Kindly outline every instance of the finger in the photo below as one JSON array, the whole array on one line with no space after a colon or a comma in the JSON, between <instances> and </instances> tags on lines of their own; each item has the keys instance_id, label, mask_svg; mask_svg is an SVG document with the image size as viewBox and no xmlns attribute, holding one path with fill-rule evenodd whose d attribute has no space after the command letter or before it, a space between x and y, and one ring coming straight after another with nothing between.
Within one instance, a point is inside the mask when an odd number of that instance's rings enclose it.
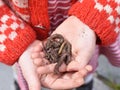
<instances>
[{"instance_id":1,"label":"finger","mask_svg":"<svg viewBox=\"0 0 120 90\"><path fill-rule=\"evenodd\" d=\"M88 72L91 72L93 69L91 65L88 65L85 67Z\"/></svg>"},{"instance_id":2,"label":"finger","mask_svg":"<svg viewBox=\"0 0 120 90\"><path fill-rule=\"evenodd\" d=\"M33 52L31 56L33 60L34 59L37 58L41 58L40 53L38 52Z\"/></svg>"},{"instance_id":3,"label":"finger","mask_svg":"<svg viewBox=\"0 0 120 90\"><path fill-rule=\"evenodd\" d=\"M33 59L37 58L41 58L45 57L45 55L43 51L39 51L41 52L34 52L32 53L32 57Z\"/></svg>"},{"instance_id":4,"label":"finger","mask_svg":"<svg viewBox=\"0 0 120 90\"><path fill-rule=\"evenodd\" d=\"M72 76L73 79L82 78L84 78L92 69L93 68L89 65L87 65L87 66L74 74Z\"/></svg>"},{"instance_id":5,"label":"finger","mask_svg":"<svg viewBox=\"0 0 120 90\"><path fill-rule=\"evenodd\" d=\"M68 64L68 70L67 68L68 71L73 70L77 70L78 71L83 68L88 64L91 57L91 54L89 54L83 51L84 52L78 52L72 56L75 58Z\"/></svg>"},{"instance_id":6,"label":"finger","mask_svg":"<svg viewBox=\"0 0 120 90\"><path fill-rule=\"evenodd\" d=\"M68 64L67 69L67 71L78 71L85 67L87 64L88 63L85 64L84 62L84 65L81 65L81 63L75 60L73 60Z\"/></svg>"},{"instance_id":7,"label":"finger","mask_svg":"<svg viewBox=\"0 0 120 90\"><path fill-rule=\"evenodd\" d=\"M39 74L43 74L50 73L54 72L54 68L56 64L55 62L54 64L52 64L41 66L38 68L37 67L37 71Z\"/></svg>"},{"instance_id":8,"label":"finger","mask_svg":"<svg viewBox=\"0 0 120 90\"><path fill-rule=\"evenodd\" d=\"M65 63L63 63L59 68L59 72L65 72L67 68L67 67Z\"/></svg>"},{"instance_id":9,"label":"finger","mask_svg":"<svg viewBox=\"0 0 120 90\"><path fill-rule=\"evenodd\" d=\"M73 78L77 78L77 77L84 77L87 75L92 71L92 66L90 65L85 66L85 67L78 71L79 72L73 75ZM75 69L70 71L75 71ZM76 71L77 71L77 70Z\"/></svg>"},{"instance_id":10,"label":"finger","mask_svg":"<svg viewBox=\"0 0 120 90\"><path fill-rule=\"evenodd\" d=\"M50 75L46 77L48 78L41 82L46 86L46 87L56 89L60 89L58 90L63 89L69 89L77 87L83 84L84 83L84 79L82 78L72 79L74 78L69 77L69 75L71 76L73 74L71 74L68 74L64 76L64 78L60 78L56 76L58 75L54 76L56 75L52 76L54 75L50 76ZM63 84L60 83L65 83ZM66 77L67 77L67 78L66 79ZM49 83L48 84L48 82L49 82ZM67 83L66 84L66 82L67 82Z\"/></svg>"},{"instance_id":11,"label":"finger","mask_svg":"<svg viewBox=\"0 0 120 90\"><path fill-rule=\"evenodd\" d=\"M40 52L41 59L42 58L46 57L45 56L45 53L44 52Z\"/></svg>"},{"instance_id":12,"label":"finger","mask_svg":"<svg viewBox=\"0 0 120 90\"><path fill-rule=\"evenodd\" d=\"M43 62L41 61L44 61L40 58L35 58L37 59L34 59L33 63L37 66L41 66Z\"/></svg>"},{"instance_id":13,"label":"finger","mask_svg":"<svg viewBox=\"0 0 120 90\"><path fill-rule=\"evenodd\" d=\"M79 71L80 77L84 77L90 72L85 68L84 68Z\"/></svg>"},{"instance_id":14,"label":"finger","mask_svg":"<svg viewBox=\"0 0 120 90\"><path fill-rule=\"evenodd\" d=\"M38 52L43 50L43 47L41 41L40 43L34 46L33 51L34 52Z\"/></svg>"},{"instance_id":15,"label":"finger","mask_svg":"<svg viewBox=\"0 0 120 90\"><path fill-rule=\"evenodd\" d=\"M48 63L48 59L47 61L44 57L45 56L43 52L39 53L41 54L37 53L33 53L32 55L33 63L38 66L43 65L45 64L46 65L45 63Z\"/></svg>"},{"instance_id":16,"label":"finger","mask_svg":"<svg viewBox=\"0 0 120 90\"><path fill-rule=\"evenodd\" d=\"M54 73L54 70L57 63L53 63L55 64L52 64L41 66L37 69L37 72L40 74L53 73ZM63 64L59 67L59 72L65 72L66 70L66 66L67 65Z\"/></svg>"},{"instance_id":17,"label":"finger","mask_svg":"<svg viewBox=\"0 0 120 90\"><path fill-rule=\"evenodd\" d=\"M85 52L78 52L78 54L75 58L75 61L78 62L79 66L79 69L84 68L82 67L86 67L84 66L88 64L91 57L87 55L89 54Z\"/></svg>"},{"instance_id":18,"label":"finger","mask_svg":"<svg viewBox=\"0 0 120 90\"><path fill-rule=\"evenodd\" d=\"M76 61L74 60L70 62L67 67L67 71L79 71L79 63Z\"/></svg>"}]
</instances>

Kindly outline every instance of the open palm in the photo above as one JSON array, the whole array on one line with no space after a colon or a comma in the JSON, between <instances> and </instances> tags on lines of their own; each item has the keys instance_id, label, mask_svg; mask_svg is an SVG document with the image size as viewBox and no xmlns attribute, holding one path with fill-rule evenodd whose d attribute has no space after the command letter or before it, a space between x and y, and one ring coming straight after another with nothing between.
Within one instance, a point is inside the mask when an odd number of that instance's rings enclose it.
<instances>
[{"instance_id":1,"label":"open palm","mask_svg":"<svg viewBox=\"0 0 120 90\"><path fill-rule=\"evenodd\" d=\"M96 43L96 36L94 32L88 27L80 21L80 20L73 16L72 16L67 19L60 25L56 29L52 34L60 34L70 42L72 46L72 58L73 60L68 64L69 65L63 68L63 66L60 71L68 71L65 73L60 75L56 75L53 73L54 71L55 64L43 65L42 64L43 62L41 61L46 61L46 59L44 59L44 53L41 48L43 48L42 45L40 45L36 46L34 51L32 55L33 60L34 58L34 63L38 66L37 70L40 76L40 80L43 86L54 89L67 89L76 87L82 85L84 83L84 79L86 75L87 75L90 70L91 72L91 68L88 64L88 63L92 56L94 52ZM64 83L64 84L61 83L65 82ZM45 75L42 75L43 74Z\"/></svg>"}]
</instances>

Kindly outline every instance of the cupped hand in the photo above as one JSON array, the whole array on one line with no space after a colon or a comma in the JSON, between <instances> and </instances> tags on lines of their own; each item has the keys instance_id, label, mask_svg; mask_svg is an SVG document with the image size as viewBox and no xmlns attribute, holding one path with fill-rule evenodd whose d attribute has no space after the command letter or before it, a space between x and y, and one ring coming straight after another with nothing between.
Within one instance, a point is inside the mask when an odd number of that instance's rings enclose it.
<instances>
[{"instance_id":1,"label":"cupped hand","mask_svg":"<svg viewBox=\"0 0 120 90\"><path fill-rule=\"evenodd\" d=\"M72 61L69 65L71 66L69 67L68 65L68 70L75 69L79 70L80 69L87 65L89 62L89 61L91 58L94 52L96 44L96 35L94 31L90 29L87 25L81 22L78 18L74 16L71 16L65 20L62 24L60 24L52 34L56 34L57 33L63 35L64 37L65 38L71 43L72 47L72 56L74 60L72 60Z\"/></svg>"},{"instance_id":2,"label":"cupped hand","mask_svg":"<svg viewBox=\"0 0 120 90\"><path fill-rule=\"evenodd\" d=\"M56 64L57 63L51 64L49 64L45 58L42 57L44 57L44 53L42 49L41 48L43 47L41 43L39 43L39 44L35 46L32 54L32 57L36 66L38 67L37 70L37 71L39 75L40 79L39 79L42 85L42 86L53 89L69 89L77 87L82 85L83 83L84 85L84 79L87 74L92 70L92 67L89 65L84 66L86 67L79 69L81 70L71 70L67 71L68 67L65 65L63 63L59 70L62 73L60 74L55 74L54 72L54 68ZM69 67L73 67L71 65L73 64L70 64ZM65 73L62 72L67 72Z\"/></svg>"},{"instance_id":3,"label":"cupped hand","mask_svg":"<svg viewBox=\"0 0 120 90\"><path fill-rule=\"evenodd\" d=\"M57 90L61 90L70 89L83 85L85 80L84 79L87 74L92 70L92 67L88 65L87 66L83 68L79 71L66 72L66 73L57 74L53 73L55 72L47 74L43 74L40 79L42 85L45 87Z\"/></svg>"},{"instance_id":4,"label":"cupped hand","mask_svg":"<svg viewBox=\"0 0 120 90\"><path fill-rule=\"evenodd\" d=\"M95 32L88 27L88 26L81 22L78 18L74 16L71 16L65 20L62 24L60 24L52 34L60 34L71 43L72 47L72 57L73 59L71 63L69 64L70 66L68 69L68 70L73 69L78 69L78 70L82 68L89 63L90 60L94 52L96 44L96 36ZM40 47L43 48L43 47L40 43L40 45L35 46L35 50L33 51L36 51L32 54L34 59L34 63L37 65L41 64L39 57L40 58L44 58L44 51L43 53L42 49L39 49ZM71 64L73 65L70 65Z\"/></svg>"},{"instance_id":5,"label":"cupped hand","mask_svg":"<svg viewBox=\"0 0 120 90\"><path fill-rule=\"evenodd\" d=\"M34 45L38 44L40 41L34 41L27 49L21 56L18 61L18 62L20 66L24 77L27 82L29 89L30 90L40 90L41 86L38 75L36 71L36 67L33 63L33 61L31 57L31 53Z\"/></svg>"},{"instance_id":6,"label":"cupped hand","mask_svg":"<svg viewBox=\"0 0 120 90\"><path fill-rule=\"evenodd\" d=\"M72 47L72 61L67 65L69 66L65 66L63 65L60 69L61 72L65 71L68 72L61 75L56 75L53 73L55 64L43 65L41 65L42 60L43 61L46 61L46 59L44 59L44 52L38 47L42 47L43 49L42 45L36 46L34 51L32 55L32 57L34 60L34 64L38 66L37 70L40 75L43 74L47 73L48 74L44 75L43 76L41 79L42 84L47 87L55 89L66 89L73 88L79 86L83 84L85 75L89 73L90 70L86 70L87 65L94 52L96 43L96 36L94 31L90 29L87 25L83 24L79 19L74 16L71 16L67 19L60 25L56 29L52 34L60 34L64 37L71 43ZM78 78L73 78L71 78L75 76L76 77L75 75L78 75ZM79 83L76 84L75 81L78 79ZM81 73L84 72L85 70L85 74L82 75ZM66 82L65 84L61 84L59 83L64 83L62 82ZM64 66L64 68L62 67Z\"/></svg>"},{"instance_id":7,"label":"cupped hand","mask_svg":"<svg viewBox=\"0 0 120 90\"><path fill-rule=\"evenodd\" d=\"M38 66L37 70L39 74L40 79L39 79L42 85L43 86L47 88L56 89L61 90L74 88L80 86L84 84L84 79L87 74L92 70L92 67L88 65L81 69L82 70L76 71L65 71L67 70L67 66L63 65L60 68L60 70L61 74L55 74L54 71L54 66L57 64L50 64L46 65L46 63L49 63L46 60L46 59L40 57L44 57L44 53L42 51L40 47L42 47L42 46L39 42L39 44L35 46L32 56L33 60L34 58L34 64L35 62L37 67ZM62 73L62 72L66 72L67 73ZM73 64L69 65L70 66Z\"/></svg>"}]
</instances>

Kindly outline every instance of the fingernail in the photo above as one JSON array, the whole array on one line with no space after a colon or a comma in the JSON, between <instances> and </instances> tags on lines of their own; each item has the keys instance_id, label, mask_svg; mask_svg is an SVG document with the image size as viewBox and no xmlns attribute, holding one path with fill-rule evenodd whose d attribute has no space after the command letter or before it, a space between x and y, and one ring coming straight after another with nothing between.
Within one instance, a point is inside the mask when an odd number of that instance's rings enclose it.
<instances>
[{"instance_id":1,"label":"fingernail","mask_svg":"<svg viewBox=\"0 0 120 90\"><path fill-rule=\"evenodd\" d=\"M92 71L92 66L88 65L90 66L88 66L85 68L89 71Z\"/></svg>"}]
</instances>

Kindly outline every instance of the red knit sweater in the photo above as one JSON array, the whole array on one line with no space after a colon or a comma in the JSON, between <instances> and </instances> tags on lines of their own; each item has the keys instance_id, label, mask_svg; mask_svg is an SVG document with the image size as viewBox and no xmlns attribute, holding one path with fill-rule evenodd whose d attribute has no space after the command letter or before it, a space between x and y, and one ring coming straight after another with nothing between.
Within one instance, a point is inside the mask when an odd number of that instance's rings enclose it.
<instances>
[{"instance_id":1,"label":"red knit sweater","mask_svg":"<svg viewBox=\"0 0 120 90\"><path fill-rule=\"evenodd\" d=\"M36 35L38 39L42 40L48 37L49 36L50 26L50 22L48 12L48 1L46 0L24 0L24 4L22 1L18 0L0 0L0 62L10 65L14 64L20 56L29 45L31 43L36 39ZM87 25L93 30L94 30L101 41L100 44L103 45L108 45L114 42L120 30L120 0L80 0L80 2L75 2L74 4L70 3L71 4L72 4L68 15L74 15L77 17ZM6 5L4 2L4 1L9 1ZM11 8L7 7L10 6Z\"/></svg>"}]
</instances>

